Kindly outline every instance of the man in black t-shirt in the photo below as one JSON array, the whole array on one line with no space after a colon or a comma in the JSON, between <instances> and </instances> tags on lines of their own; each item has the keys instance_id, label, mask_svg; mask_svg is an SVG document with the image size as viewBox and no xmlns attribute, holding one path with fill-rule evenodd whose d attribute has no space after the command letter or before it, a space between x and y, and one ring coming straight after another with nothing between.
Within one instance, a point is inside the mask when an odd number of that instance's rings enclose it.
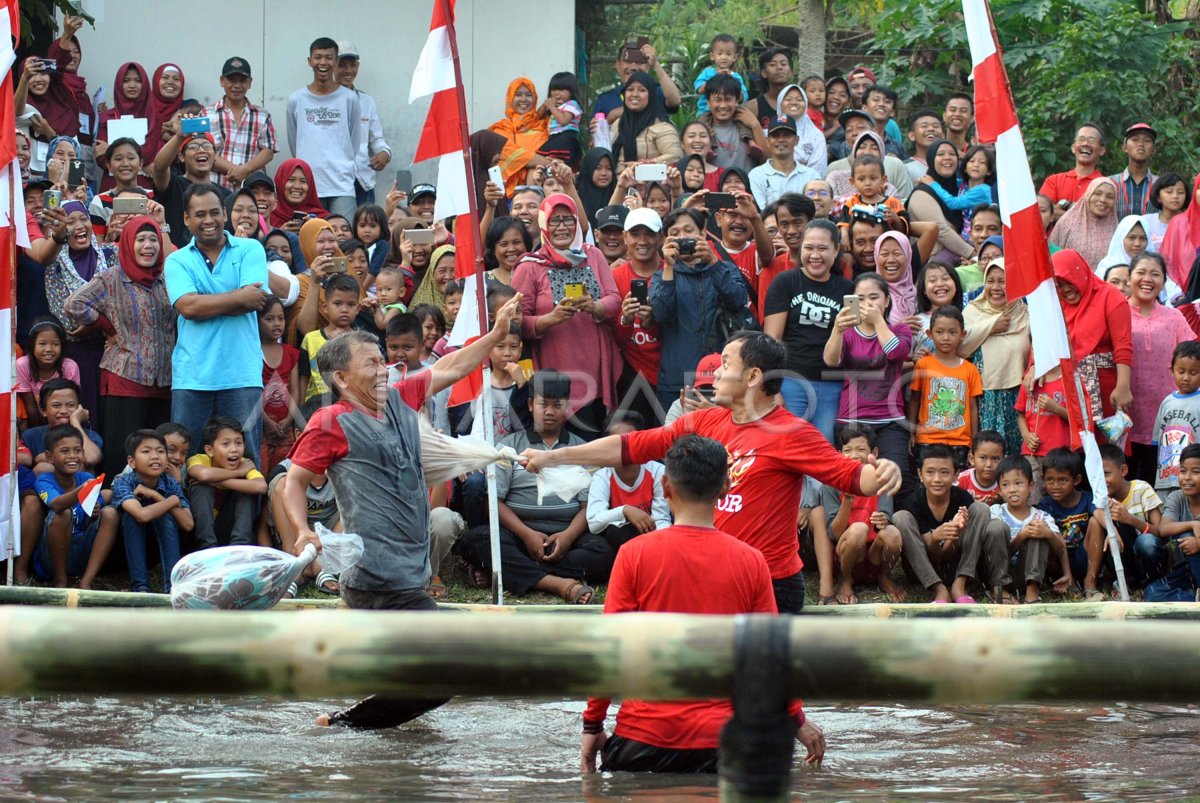
<instances>
[{"instance_id":1,"label":"man in black t-shirt","mask_svg":"<svg viewBox=\"0 0 1200 803\"><path fill-rule=\"evenodd\" d=\"M764 93L750 99L746 105L754 114L764 131L768 130L770 119L777 114L779 94L792 80L793 68L791 51L783 47L772 47L762 53L759 58L760 75L765 83Z\"/></svg>"},{"instance_id":2,"label":"man in black t-shirt","mask_svg":"<svg viewBox=\"0 0 1200 803\"><path fill-rule=\"evenodd\" d=\"M213 167L215 163L216 151L213 137L209 133L187 134L181 133L178 116L174 121L176 133L166 140L150 166L150 175L154 183L155 199L164 206L171 242L179 249L185 246L191 241L191 233L183 222L184 205L183 196L188 187L195 183L211 183ZM213 187L223 203L230 194L229 190L214 183ZM182 163L183 173L175 173L171 167L177 161Z\"/></svg>"}]
</instances>

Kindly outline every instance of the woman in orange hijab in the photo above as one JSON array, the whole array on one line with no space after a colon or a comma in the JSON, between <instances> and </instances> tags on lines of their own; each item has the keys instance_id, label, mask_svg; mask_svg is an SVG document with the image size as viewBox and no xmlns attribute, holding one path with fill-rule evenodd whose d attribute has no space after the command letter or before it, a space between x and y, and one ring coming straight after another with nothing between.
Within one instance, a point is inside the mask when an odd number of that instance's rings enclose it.
<instances>
[{"instance_id":1,"label":"woman in orange hijab","mask_svg":"<svg viewBox=\"0 0 1200 803\"><path fill-rule=\"evenodd\" d=\"M335 256L342 256L332 225L325 219L311 218L302 225L298 234L302 253L309 267L309 273L299 275L300 288L297 300L287 311L287 326L285 336L287 342L294 344L307 333L328 323L320 309L323 294L319 289ZM315 282L318 292L310 292Z\"/></svg>"},{"instance_id":2,"label":"woman in orange hijab","mask_svg":"<svg viewBox=\"0 0 1200 803\"><path fill-rule=\"evenodd\" d=\"M512 81L507 89L505 117L490 126L490 130L504 137L506 141L499 163L505 182L506 194L511 196L515 188L523 179L526 168L531 166L531 160L537 159L536 165L545 160L537 155L537 151L548 139L548 124L546 116L539 110L537 91L532 81L522 76Z\"/></svg>"}]
</instances>

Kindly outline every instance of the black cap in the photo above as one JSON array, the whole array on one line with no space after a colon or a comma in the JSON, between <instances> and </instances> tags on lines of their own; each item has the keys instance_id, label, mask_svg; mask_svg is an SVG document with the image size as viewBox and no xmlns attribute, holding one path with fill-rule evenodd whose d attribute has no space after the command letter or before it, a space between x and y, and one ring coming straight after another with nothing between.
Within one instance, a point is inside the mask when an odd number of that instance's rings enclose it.
<instances>
[{"instance_id":1,"label":"black cap","mask_svg":"<svg viewBox=\"0 0 1200 803\"><path fill-rule=\"evenodd\" d=\"M797 132L797 125L794 118L786 114L781 113L770 119L768 130L768 135L777 130L787 130L793 133Z\"/></svg>"},{"instance_id":2,"label":"black cap","mask_svg":"<svg viewBox=\"0 0 1200 803\"><path fill-rule=\"evenodd\" d=\"M629 213L629 209L623 205L609 205L598 210L596 214L595 225L598 230L613 227L623 229L627 217Z\"/></svg>"},{"instance_id":3,"label":"black cap","mask_svg":"<svg viewBox=\"0 0 1200 803\"><path fill-rule=\"evenodd\" d=\"M434 185L426 183L421 183L414 186L408 200L413 201L424 195L434 195L436 198L436 188Z\"/></svg>"},{"instance_id":4,"label":"black cap","mask_svg":"<svg viewBox=\"0 0 1200 803\"><path fill-rule=\"evenodd\" d=\"M31 189L49 189L53 187L53 183L46 179L42 178L32 178L23 184L23 191Z\"/></svg>"},{"instance_id":5,"label":"black cap","mask_svg":"<svg viewBox=\"0 0 1200 803\"><path fill-rule=\"evenodd\" d=\"M235 56L226 60L222 68L221 76L226 77L234 75L243 75L247 77L251 77L251 69L249 64L245 59Z\"/></svg>"},{"instance_id":6,"label":"black cap","mask_svg":"<svg viewBox=\"0 0 1200 803\"><path fill-rule=\"evenodd\" d=\"M272 193L276 191L274 180L264 171L259 170L251 173L247 177L243 182L243 187L247 189L251 189L255 186L265 186L269 188Z\"/></svg>"},{"instance_id":7,"label":"black cap","mask_svg":"<svg viewBox=\"0 0 1200 803\"><path fill-rule=\"evenodd\" d=\"M848 109L840 114L838 120L840 125L844 127L848 120L857 117L864 119L870 124L875 124L870 115L860 109Z\"/></svg>"}]
</instances>

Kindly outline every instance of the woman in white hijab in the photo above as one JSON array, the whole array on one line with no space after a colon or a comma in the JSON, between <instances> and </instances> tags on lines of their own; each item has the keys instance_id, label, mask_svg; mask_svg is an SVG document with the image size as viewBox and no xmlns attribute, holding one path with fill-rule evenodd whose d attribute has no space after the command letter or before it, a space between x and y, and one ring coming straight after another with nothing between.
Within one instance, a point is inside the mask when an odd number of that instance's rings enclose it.
<instances>
[{"instance_id":1,"label":"woman in white hijab","mask_svg":"<svg viewBox=\"0 0 1200 803\"><path fill-rule=\"evenodd\" d=\"M803 89L797 84L788 84L779 94L779 111L793 118L796 122L799 139L794 152L796 162L817 171L818 175L823 175L828 163L827 143L823 134L807 114L808 106L808 98Z\"/></svg>"},{"instance_id":2,"label":"woman in white hijab","mask_svg":"<svg viewBox=\"0 0 1200 803\"><path fill-rule=\"evenodd\" d=\"M1097 264L1095 271L1102 279L1109 268L1118 265L1131 265L1134 258L1147 249L1148 239L1141 216L1137 215L1129 215L1120 220L1111 239L1107 253Z\"/></svg>"}]
</instances>

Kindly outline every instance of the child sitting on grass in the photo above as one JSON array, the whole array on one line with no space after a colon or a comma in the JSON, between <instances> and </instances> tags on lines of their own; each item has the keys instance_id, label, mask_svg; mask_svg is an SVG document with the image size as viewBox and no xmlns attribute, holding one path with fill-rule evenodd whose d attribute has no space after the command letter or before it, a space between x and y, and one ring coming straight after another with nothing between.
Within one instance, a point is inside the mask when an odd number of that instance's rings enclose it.
<instances>
[{"instance_id":1,"label":"child sitting on grass","mask_svg":"<svg viewBox=\"0 0 1200 803\"><path fill-rule=\"evenodd\" d=\"M1053 586L1056 593L1063 593L1070 587L1072 580L1064 544L1052 517L1044 511L1033 507L1030 503L1033 479L1031 466L1022 456L1014 455L1003 459L997 470L1001 502L991 505L991 521L988 526L989 531L1000 533L1007 540L1012 570L1017 578L1025 578L1025 603L1041 603L1040 589L1046 573L1048 556L1052 553L1058 554L1060 562L1065 566L1065 574L1055 581Z\"/></svg>"},{"instance_id":2,"label":"child sitting on grass","mask_svg":"<svg viewBox=\"0 0 1200 803\"><path fill-rule=\"evenodd\" d=\"M91 589L94 581L115 543L118 522L117 509L105 505L112 492L103 491L90 514L82 507L81 490L95 477L84 469L84 438L76 428L68 425L55 425L45 433L45 445L51 469L36 478L35 488L43 504L49 508L41 538L37 545L32 561L35 572L44 579L50 579L55 587L66 588L70 577L80 577L79 588Z\"/></svg>"},{"instance_id":3,"label":"child sitting on grass","mask_svg":"<svg viewBox=\"0 0 1200 803\"><path fill-rule=\"evenodd\" d=\"M201 432L204 453L192 456L187 462L187 492L195 521L194 534L196 549L203 549L221 545L250 545L254 543L254 527L257 497L266 495L267 484L263 476L244 452L245 446L242 426L237 420L228 416L216 416L207 422Z\"/></svg>"},{"instance_id":4,"label":"child sitting on grass","mask_svg":"<svg viewBox=\"0 0 1200 803\"><path fill-rule=\"evenodd\" d=\"M1137 585L1144 585L1163 576L1165 570L1166 542L1160 532L1163 501L1147 481L1127 479L1128 468L1124 451L1113 444L1104 444L1100 449L1109 501L1109 512L1118 534L1119 547L1123 556L1127 580ZM1108 550L1107 529L1101 516L1093 515L1087 534L1088 573L1084 588L1097 588L1096 580L1104 554Z\"/></svg>"},{"instance_id":5,"label":"child sitting on grass","mask_svg":"<svg viewBox=\"0 0 1200 803\"><path fill-rule=\"evenodd\" d=\"M172 571L181 554L179 530L192 531L193 520L188 500L180 484L167 473L167 449L165 439L156 430L142 429L130 434L125 443L128 464L132 470L118 476L112 483L113 506L120 511L122 533L132 592L150 592L146 547L147 536L152 533L157 541L162 567L164 592L170 593Z\"/></svg>"},{"instance_id":6,"label":"child sitting on grass","mask_svg":"<svg viewBox=\"0 0 1200 803\"><path fill-rule=\"evenodd\" d=\"M837 604L856 604L858 600L854 591L854 580L862 583L875 581L892 602L904 602L907 593L891 577L892 569L902 553L901 532L891 523L892 501L890 496L857 496L841 493L830 486L822 486L821 497L829 537L835 542L840 578L835 594ZM837 433L837 442L842 454L865 464L872 457L878 457L875 434L872 428L847 425Z\"/></svg>"},{"instance_id":7,"label":"child sitting on grass","mask_svg":"<svg viewBox=\"0 0 1200 803\"><path fill-rule=\"evenodd\" d=\"M1042 472L1045 494L1037 507L1052 517L1064 542L1071 577L1086 576L1089 560L1085 543L1093 517L1093 499L1091 491L1083 487L1084 469L1082 457L1068 448L1060 447L1049 451L1042 460ZM1088 601L1103 600L1103 595L1094 585L1088 586L1085 581L1084 595Z\"/></svg>"},{"instance_id":8,"label":"child sitting on grass","mask_svg":"<svg viewBox=\"0 0 1200 803\"><path fill-rule=\"evenodd\" d=\"M167 422L159 425L154 429L162 436L166 446L167 468L167 474L179 484L186 487L186 463L190 450L190 431L184 426L176 422Z\"/></svg>"},{"instance_id":9,"label":"child sitting on grass","mask_svg":"<svg viewBox=\"0 0 1200 803\"><path fill-rule=\"evenodd\" d=\"M975 500L992 506L1000 501L997 469L1005 457L1005 442L1003 436L995 430L983 430L975 434L968 457L968 462L971 467L958 475L957 486L969 492Z\"/></svg>"},{"instance_id":10,"label":"child sitting on grass","mask_svg":"<svg viewBox=\"0 0 1200 803\"><path fill-rule=\"evenodd\" d=\"M1168 540L1168 572L1164 577L1148 585L1145 591L1145 601L1200 601L1200 556L1200 444L1190 444L1179 455L1179 489L1171 493L1164 508L1159 531Z\"/></svg>"}]
</instances>

